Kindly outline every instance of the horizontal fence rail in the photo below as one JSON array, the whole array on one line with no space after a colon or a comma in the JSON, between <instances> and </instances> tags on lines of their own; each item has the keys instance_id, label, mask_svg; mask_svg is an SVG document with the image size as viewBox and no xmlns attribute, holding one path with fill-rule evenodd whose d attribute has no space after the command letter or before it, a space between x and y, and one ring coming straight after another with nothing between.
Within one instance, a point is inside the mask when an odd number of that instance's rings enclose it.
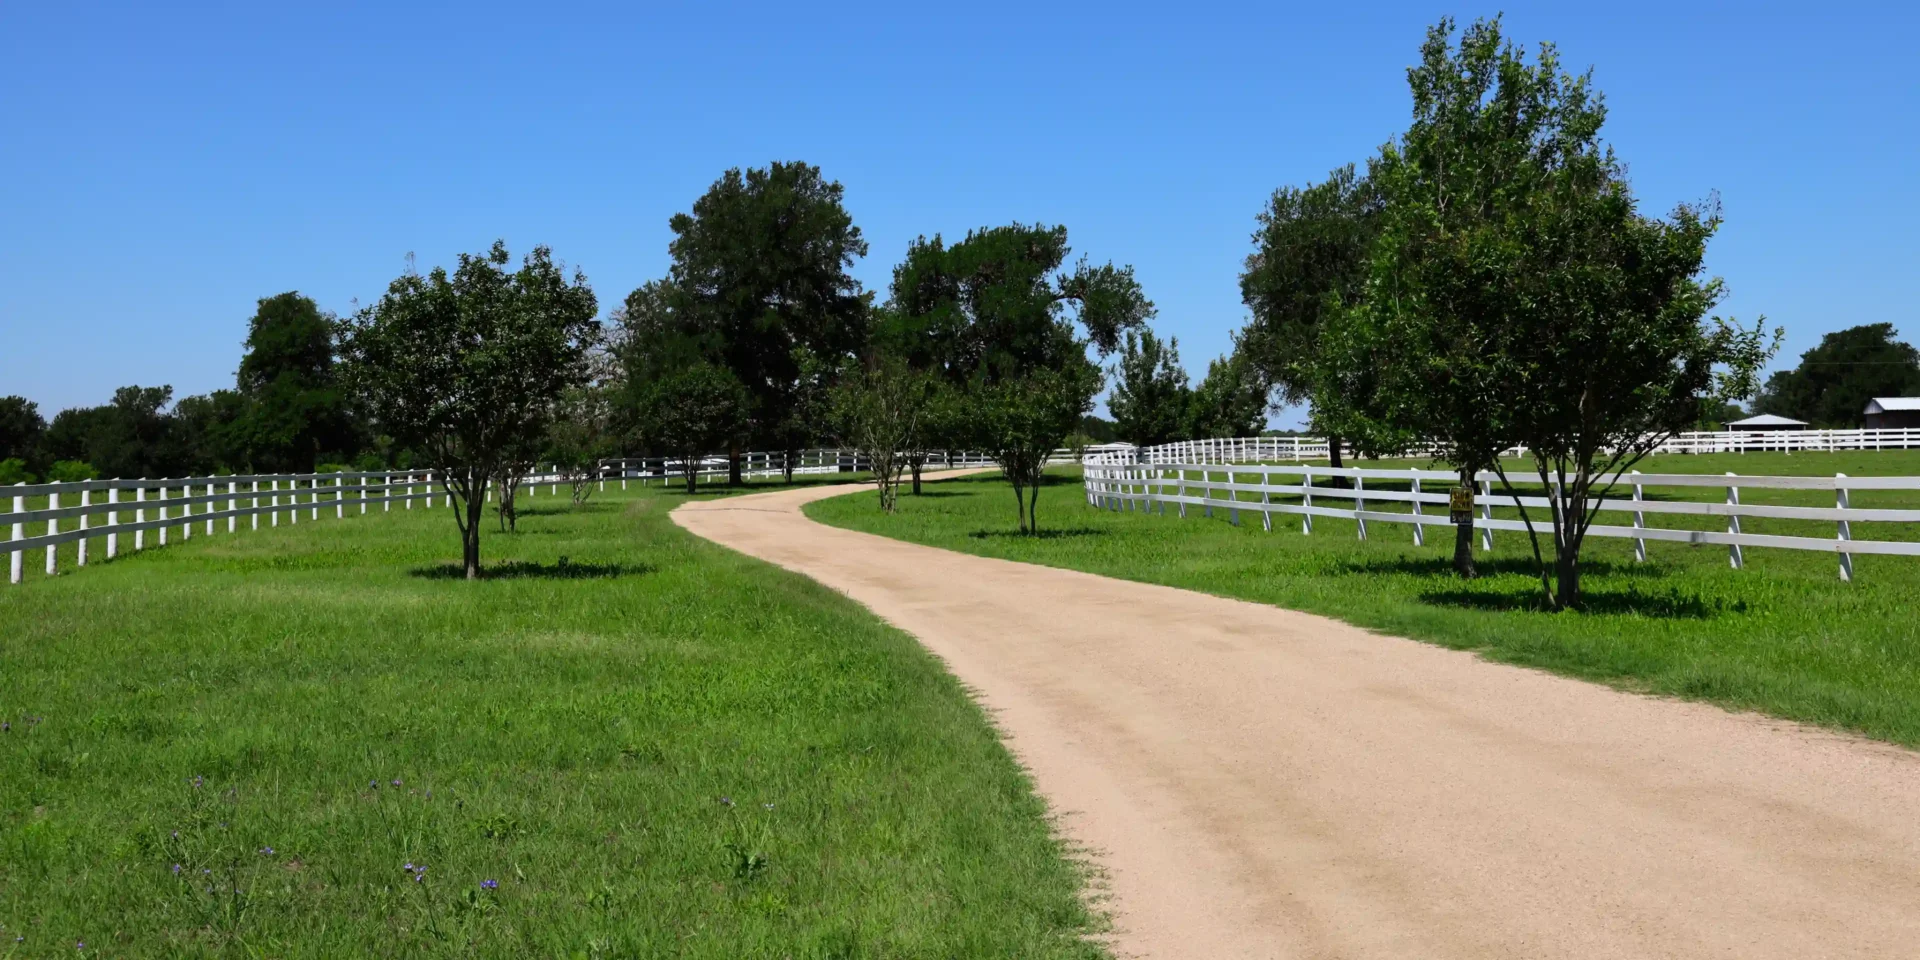
<instances>
[{"instance_id":1,"label":"horizontal fence rail","mask_svg":"<svg viewBox=\"0 0 1920 960\"><path fill-rule=\"evenodd\" d=\"M1653 453L1687 454L1769 452L1815 452L1920 449L1920 429L1693 432L1677 434L1656 446ZM1189 440L1139 448L1123 459L1145 463L1190 464L1250 463L1331 459L1331 447L1327 438L1300 437L1254 437ZM1428 455L1431 451L1423 446L1407 450L1408 455ZM1503 452L1503 456L1524 455L1523 446ZM1102 460L1114 455L1104 450ZM1345 450L1347 457L1356 455L1349 449Z\"/></svg>"},{"instance_id":2,"label":"horizontal fence rail","mask_svg":"<svg viewBox=\"0 0 1920 960\"><path fill-rule=\"evenodd\" d=\"M1838 553L1840 579L1854 579L1854 554L1920 556L1920 541L1854 538L1854 523L1920 524L1920 509L1851 507L1853 491L1920 491L1920 477L1778 476L1678 474L1643 474L1636 471L1619 476L1610 496L1589 501L1599 518L1620 517L1629 524L1595 522L1587 532L1591 536L1634 539L1636 560L1645 561L1648 540L1727 546L1732 567L1744 567L1744 546ZM1189 506L1202 508L1207 516L1224 509L1236 525L1242 512L1257 513L1268 531L1276 514L1301 516L1303 533L1311 533L1314 516L1355 520L1360 538L1368 538L1368 523L1411 524L1413 544L1423 545L1427 526L1451 526L1448 491L1459 482L1457 473L1439 470L1340 468L1300 465L1194 463L1124 463L1117 452L1088 458L1082 478L1088 504L1114 510L1165 511L1171 503L1184 518ZM1492 471L1476 473L1473 524L1483 550L1491 550L1494 531L1527 531L1526 521L1495 517L1495 509L1531 510L1536 531L1550 537L1551 498L1545 495L1494 493L1501 480ZM1833 524L1833 538L1742 532L1741 518L1787 519ZM1835 507L1741 503L1740 490L1831 491ZM1648 514L1725 518L1726 531L1649 526ZM1646 499L1646 490L1661 487L1724 490L1725 502ZM1405 511L1376 508L1386 504L1405 505ZM1378 482L1394 482L1395 489L1379 489ZM1324 485L1339 477L1347 486Z\"/></svg>"}]
</instances>

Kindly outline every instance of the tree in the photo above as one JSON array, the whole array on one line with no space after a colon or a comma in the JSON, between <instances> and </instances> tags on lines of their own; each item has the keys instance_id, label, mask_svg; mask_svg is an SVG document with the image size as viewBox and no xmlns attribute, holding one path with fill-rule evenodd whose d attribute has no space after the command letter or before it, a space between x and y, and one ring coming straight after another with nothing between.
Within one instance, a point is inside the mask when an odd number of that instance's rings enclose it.
<instances>
[{"instance_id":1,"label":"tree","mask_svg":"<svg viewBox=\"0 0 1920 960\"><path fill-rule=\"evenodd\" d=\"M672 268L664 284L636 291L661 336L642 339L642 350L668 340L695 346L703 358L726 368L747 391L749 423L755 440L794 453L806 444L809 421L801 414L809 369L833 370L859 356L866 342L869 299L848 271L868 246L842 204L844 188L809 164L776 162L765 168L728 170L693 206L670 220ZM731 460L731 482L739 482L737 456Z\"/></svg>"},{"instance_id":2,"label":"tree","mask_svg":"<svg viewBox=\"0 0 1920 960\"><path fill-rule=\"evenodd\" d=\"M1874 323L1826 333L1816 347L1804 353L1796 369L1776 372L1767 381L1755 402L1756 412L1782 415L1805 420L1816 426L1849 429L1860 426L1867 403L1875 397L1920 395L1920 351L1898 339L1891 323Z\"/></svg>"},{"instance_id":3,"label":"tree","mask_svg":"<svg viewBox=\"0 0 1920 960\"><path fill-rule=\"evenodd\" d=\"M236 374L237 388L246 405L233 430L255 470L312 472L324 452L347 457L360 446L335 369L333 317L323 313L311 299L292 291L261 299L250 322L246 350Z\"/></svg>"},{"instance_id":4,"label":"tree","mask_svg":"<svg viewBox=\"0 0 1920 960\"><path fill-rule=\"evenodd\" d=\"M1086 356L1089 344L1103 357L1118 348L1125 331L1141 329L1154 311L1129 268L1092 265L1083 257L1070 272L1058 272L1070 251L1065 227L1013 225L975 230L949 248L940 237L916 239L894 272L888 308L898 326L886 335L904 346L900 354L912 368L923 370L964 395L964 414L950 420L958 432L941 442L987 450L1021 451L1045 438L1050 455L1086 412L1101 376ZM1038 480L1021 472L1026 467L999 461L1016 488L1024 529L1033 512L1024 506L1023 487ZM1045 406L1018 416L1002 409L1024 397ZM1061 409L1074 410L1057 432L1051 430ZM1088 334L1080 338L1075 322Z\"/></svg>"},{"instance_id":5,"label":"tree","mask_svg":"<svg viewBox=\"0 0 1920 960\"><path fill-rule=\"evenodd\" d=\"M1271 390L1266 380L1254 366L1245 352L1237 346L1228 356L1210 361L1207 375L1193 392L1186 432L1192 437L1225 438L1254 436L1265 428Z\"/></svg>"},{"instance_id":6,"label":"tree","mask_svg":"<svg viewBox=\"0 0 1920 960\"><path fill-rule=\"evenodd\" d=\"M1247 259L1240 281L1243 299L1252 316L1239 341L1249 363L1285 404L1313 403L1310 420L1328 435L1332 467L1342 467L1342 446L1352 428L1346 413L1367 383L1351 376L1333 393L1317 389L1324 380L1348 368L1328 369L1322 361L1323 333L1331 316L1363 296L1370 255L1380 227L1381 199L1368 178L1357 176L1353 164L1332 171L1326 181L1303 188L1284 187L1276 191L1258 218L1254 252Z\"/></svg>"},{"instance_id":7,"label":"tree","mask_svg":"<svg viewBox=\"0 0 1920 960\"><path fill-rule=\"evenodd\" d=\"M587 357L597 333L597 302L582 273L575 270L571 282L546 247L536 247L516 272L507 269L511 259L503 242L496 241L488 252L461 256L453 273L437 267L425 277L411 271L393 281L379 302L359 312L343 326L341 345L351 386L384 431L429 456L439 469L443 486L455 500L455 519L461 533L464 571L469 580L480 577L480 521L486 485L513 453L544 434L555 402L568 390L585 382Z\"/></svg>"},{"instance_id":8,"label":"tree","mask_svg":"<svg viewBox=\"0 0 1920 960\"><path fill-rule=\"evenodd\" d=\"M976 389L973 410L978 422L977 435L981 449L998 463L1014 489L1019 516L1018 529L1024 534L1038 534L1037 506L1046 466L1054 451L1060 447L1090 406L1101 380L1098 368L1082 359L1079 365L1066 365L1064 369L1038 369Z\"/></svg>"},{"instance_id":9,"label":"tree","mask_svg":"<svg viewBox=\"0 0 1920 960\"><path fill-rule=\"evenodd\" d=\"M117 389L111 402L103 406L64 409L53 419L43 438L44 461L69 460L92 463L104 476L126 478L180 476L192 470L185 450L180 446L173 419L166 412L172 400L172 386L148 387L130 386Z\"/></svg>"},{"instance_id":10,"label":"tree","mask_svg":"<svg viewBox=\"0 0 1920 960\"><path fill-rule=\"evenodd\" d=\"M1746 396L1769 351L1761 331L1705 316L1721 295L1721 281L1699 279L1707 241L1719 224L1717 209L1680 206L1666 222L1640 216L1615 155L1598 138L1606 111L1589 78L1565 75L1550 44L1533 63L1501 36L1497 20L1475 22L1452 47L1453 23L1446 20L1429 31L1420 65L1409 70L1415 117L1407 133L1384 149L1369 177L1383 200L1383 226L1357 303L1336 313L1326 343L1338 366L1376 371L1378 395L1362 412L1429 440L1468 482L1474 469L1492 468L1509 494L1519 495L1496 454L1513 443L1526 446L1549 503L1553 561L1550 571L1530 513L1522 509L1549 606L1566 609L1581 603L1579 554L1596 509L1617 478L1667 437L1694 424L1704 404Z\"/></svg>"},{"instance_id":11,"label":"tree","mask_svg":"<svg viewBox=\"0 0 1920 960\"><path fill-rule=\"evenodd\" d=\"M922 448L921 429L935 387L929 374L911 369L902 358L882 356L846 374L832 393L833 418L841 436L869 462L883 512L892 513L896 506L900 477Z\"/></svg>"},{"instance_id":12,"label":"tree","mask_svg":"<svg viewBox=\"0 0 1920 960\"><path fill-rule=\"evenodd\" d=\"M1193 396L1185 370L1179 364L1177 337L1164 343L1149 330L1125 333L1119 360L1114 371L1114 386L1107 402L1109 411L1113 414L1115 434L1127 442L1144 447L1182 439L1190 426Z\"/></svg>"},{"instance_id":13,"label":"tree","mask_svg":"<svg viewBox=\"0 0 1920 960\"><path fill-rule=\"evenodd\" d=\"M0 397L0 460L19 459L23 462L37 458L47 424L38 411L37 404L23 397L15 396Z\"/></svg>"},{"instance_id":14,"label":"tree","mask_svg":"<svg viewBox=\"0 0 1920 960\"><path fill-rule=\"evenodd\" d=\"M641 439L656 453L677 460L684 475L688 494L695 493L699 469L705 456L729 446L747 428L750 397L731 372L703 361L649 383L639 394L636 413Z\"/></svg>"},{"instance_id":15,"label":"tree","mask_svg":"<svg viewBox=\"0 0 1920 960\"><path fill-rule=\"evenodd\" d=\"M557 404L541 459L556 466L569 483L574 505L578 506L588 499L599 476L599 463L617 452L612 413L612 388L600 383L567 390Z\"/></svg>"},{"instance_id":16,"label":"tree","mask_svg":"<svg viewBox=\"0 0 1920 960\"><path fill-rule=\"evenodd\" d=\"M244 469L251 462L243 423L249 406L239 393L229 390L216 390L209 394L185 397L174 404L171 416L174 441L192 472L234 472Z\"/></svg>"}]
</instances>

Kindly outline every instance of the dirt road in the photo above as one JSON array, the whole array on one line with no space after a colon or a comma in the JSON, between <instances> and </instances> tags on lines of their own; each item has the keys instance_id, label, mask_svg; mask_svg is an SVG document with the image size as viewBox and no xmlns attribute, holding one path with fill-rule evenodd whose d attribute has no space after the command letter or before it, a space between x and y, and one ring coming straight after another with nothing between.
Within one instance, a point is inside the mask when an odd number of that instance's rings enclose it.
<instances>
[{"instance_id":1,"label":"dirt road","mask_svg":"<svg viewBox=\"0 0 1920 960\"><path fill-rule=\"evenodd\" d=\"M790 491L687 504L672 516L691 532L806 575L847 594L918 637L976 692L1075 840L1092 849L1109 875L1119 954L1157 958L1324 957L1469 958L1729 957L1920 957L1920 756L1905 750L1705 706L1639 697L1266 606L922 547L812 523L799 507L845 487Z\"/></svg>"}]
</instances>

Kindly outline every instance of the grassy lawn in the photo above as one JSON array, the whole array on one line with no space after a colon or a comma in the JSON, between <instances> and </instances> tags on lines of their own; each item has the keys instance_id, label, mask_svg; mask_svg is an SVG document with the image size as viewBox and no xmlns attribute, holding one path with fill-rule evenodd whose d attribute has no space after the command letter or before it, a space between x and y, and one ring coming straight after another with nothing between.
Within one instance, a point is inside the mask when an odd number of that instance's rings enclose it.
<instances>
[{"instance_id":1,"label":"grassy lawn","mask_svg":"<svg viewBox=\"0 0 1920 960\"><path fill-rule=\"evenodd\" d=\"M599 494L582 509L542 493L522 515L518 535L487 535L482 550L496 577L472 584L448 575L459 546L447 512L418 510L211 536L0 590L0 958L79 955L335 957L1098 957L1080 871L1050 831L1045 810L979 710L921 647L834 592L683 534L665 515L683 496L640 488Z\"/></svg>"},{"instance_id":2,"label":"grassy lawn","mask_svg":"<svg viewBox=\"0 0 1920 960\"><path fill-rule=\"evenodd\" d=\"M1042 493L1039 537L1014 535L1014 496L997 475L943 482L922 497L902 496L898 515L880 515L870 493L811 504L808 514L823 522L975 554L1076 569L1311 611L1384 631L1637 690L1693 698L1856 731L1914 747L1920 742L1920 558L1865 556L1856 558L1856 583L1839 583L1834 554L1747 547L1745 570L1731 570L1726 548L1650 542L1648 563L1634 563L1630 540L1590 539L1586 552L1589 611L1557 614L1542 611L1526 535L1497 532L1492 554L1475 551L1487 576L1468 583L1450 575L1451 531L1431 527L1425 547L1413 547L1410 525L1370 523L1368 540L1358 541L1354 522L1317 517L1312 535L1302 535L1298 516L1276 515L1271 533L1249 512L1234 526L1220 507L1210 520L1192 506L1187 516L1104 511L1085 505L1075 469L1066 469ZM1920 452L1679 456L1653 458L1643 472L1920 475ZM1832 524L1748 518L1745 531L1833 537ZM1743 503L1832 505L1833 493L1744 490ZM1856 538L1920 539L1916 524L1855 523ZM1855 493L1855 507L1920 506L1914 492ZM1650 525L1726 528L1724 519L1647 515ZM1719 500L1724 492L1710 488L1684 495Z\"/></svg>"}]
</instances>

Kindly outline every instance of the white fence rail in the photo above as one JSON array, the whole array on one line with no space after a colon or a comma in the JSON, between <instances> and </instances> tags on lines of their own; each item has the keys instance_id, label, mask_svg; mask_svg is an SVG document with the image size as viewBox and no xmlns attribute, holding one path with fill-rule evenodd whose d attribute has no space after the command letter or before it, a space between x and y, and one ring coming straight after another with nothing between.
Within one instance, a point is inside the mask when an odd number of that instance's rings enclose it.
<instances>
[{"instance_id":1,"label":"white fence rail","mask_svg":"<svg viewBox=\"0 0 1920 960\"><path fill-rule=\"evenodd\" d=\"M684 481L683 461L671 458L652 457L648 458L618 458L601 461L601 478L627 482L665 479L669 482ZM867 458L852 450L814 449L796 452L792 457L793 475L815 475L867 471L870 466ZM743 452L741 467L743 477L785 476L789 456L786 452ZM964 451L933 451L928 453L923 470L992 465L992 461L983 454ZM728 476L730 465L727 455L703 457L696 469L696 478Z\"/></svg>"},{"instance_id":2,"label":"white fence rail","mask_svg":"<svg viewBox=\"0 0 1920 960\"><path fill-rule=\"evenodd\" d=\"M343 518L350 506L363 515L375 503L387 512L395 502L410 510L414 502L444 495L431 471L398 471L99 480L42 484L19 484L5 489L12 497L12 512L0 513L0 525L10 526L10 583L22 582L25 552L44 549L46 574L56 574L59 545L77 541L76 564L87 565L89 539L105 537L105 557L110 560L120 552L122 535L131 535L131 550L146 550L150 531L156 546L166 545L171 530L183 541L192 537L197 523L209 537L223 524L227 533L237 532L239 519L247 517L249 529L258 529L262 515L275 527L284 514L292 525L304 514L316 521L326 509ZM28 498L47 498L45 508L27 509ZM45 533L28 537L28 525L45 523Z\"/></svg>"},{"instance_id":3,"label":"white fence rail","mask_svg":"<svg viewBox=\"0 0 1920 960\"><path fill-rule=\"evenodd\" d=\"M1818 477L1674 474L1642 474L1637 471L1620 476L1616 494L1596 503L1600 515L1630 516L1630 525L1594 523L1590 536L1634 539L1636 560L1645 561L1648 540L1727 546L1732 567L1744 567L1743 547L1765 547L1837 553L1841 580L1854 579L1854 554L1920 555L1920 541L1854 538L1853 523L1920 524L1920 509L1863 509L1850 506L1851 491L1920 491L1920 477ZM1242 512L1256 513L1269 531L1275 514L1300 515L1303 533L1311 533L1315 516L1355 520L1360 539L1367 539L1369 523L1411 524L1413 544L1423 545L1427 526L1450 526L1448 492L1458 479L1452 471L1203 463L1120 463L1118 454L1090 457L1083 470L1085 491L1089 504L1113 510L1165 511L1169 503L1185 518L1188 506L1225 511L1236 525ZM1547 496L1495 495L1496 475L1484 471L1476 476L1474 527L1483 550L1491 550L1494 531L1526 531L1525 521L1495 517L1493 510L1527 508L1542 536L1551 534L1541 523L1551 504ZM1741 489L1832 491L1837 503L1832 507L1742 504ZM1834 538L1746 533L1740 527L1746 517L1815 521L1834 524ZM1649 487L1716 488L1725 490L1725 503L1644 499ZM1726 518L1726 531L1653 527L1647 524L1649 513ZM1405 483L1407 489L1368 489L1367 481ZM1351 484L1342 488L1317 483L1343 477ZM1374 504L1405 504L1407 511L1375 509ZM1897 531L1911 535L1920 528Z\"/></svg>"},{"instance_id":4,"label":"white fence rail","mask_svg":"<svg viewBox=\"0 0 1920 960\"><path fill-rule=\"evenodd\" d=\"M1685 454L1766 452L1823 452L1845 450L1889 450L1920 449L1920 429L1699 432L1679 433L1658 446L1654 452ZM1301 437L1256 437L1188 440L1137 449L1139 463L1255 463L1330 459L1330 446L1327 438ZM1514 448L1508 455L1524 454L1524 448Z\"/></svg>"}]
</instances>

